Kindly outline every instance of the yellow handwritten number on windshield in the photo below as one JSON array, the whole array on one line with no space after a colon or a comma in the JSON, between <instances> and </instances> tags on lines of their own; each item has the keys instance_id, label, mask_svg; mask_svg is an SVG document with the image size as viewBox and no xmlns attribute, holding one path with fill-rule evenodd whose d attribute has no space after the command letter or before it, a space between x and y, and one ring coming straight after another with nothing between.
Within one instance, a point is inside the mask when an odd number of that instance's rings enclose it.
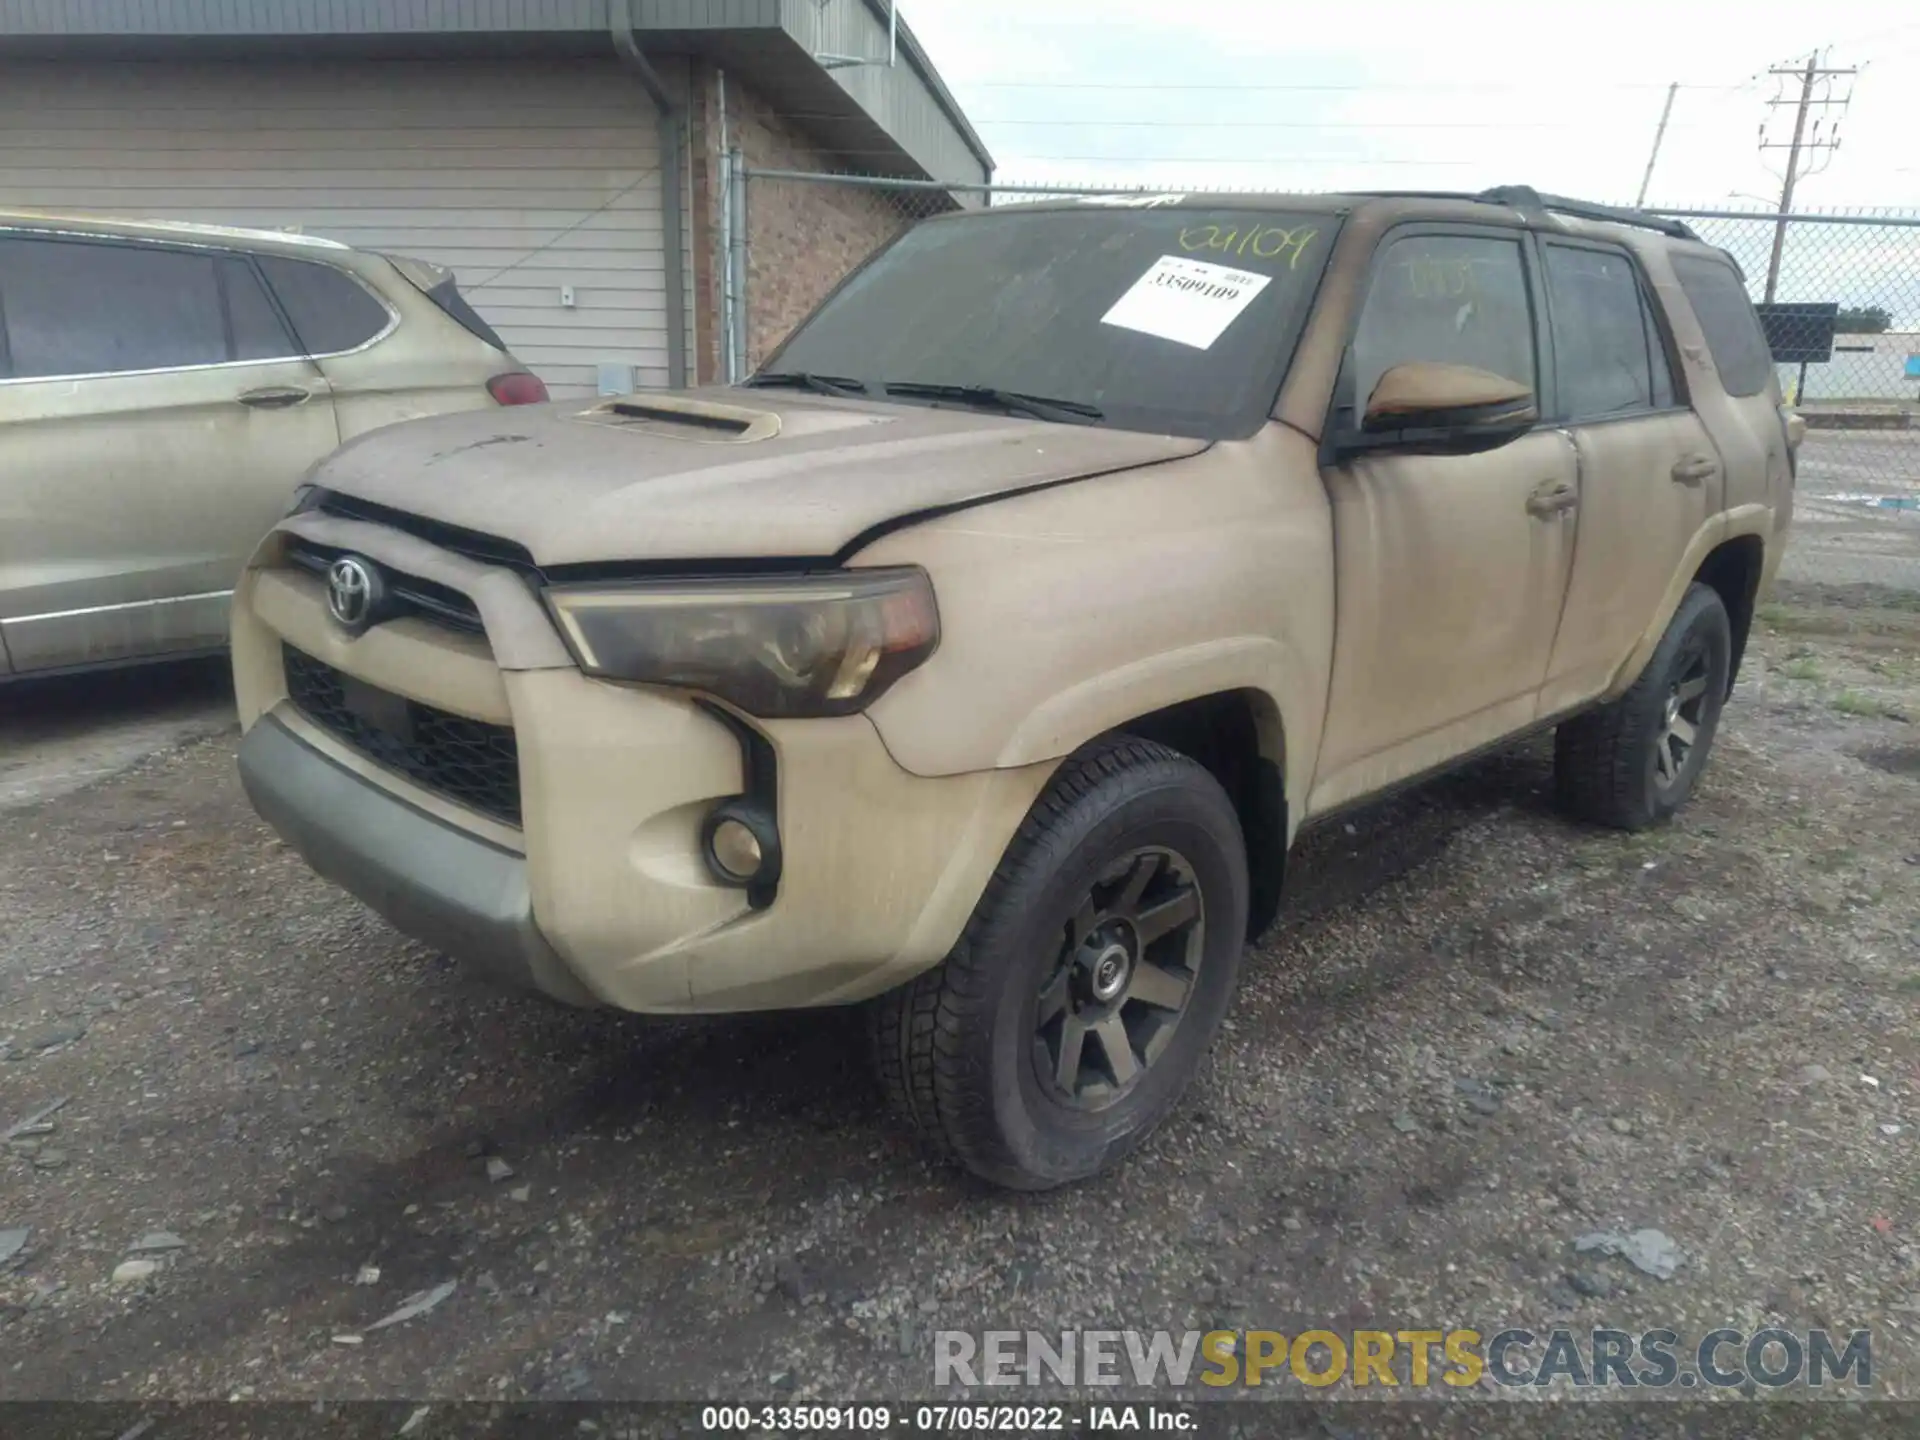
<instances>
[{"instance_id":1,"label":"yellow handwritten number on windshield","mask_svg":"<svg viewBox=\"0 0 1920 1440\"><path fill-rule=\"evenodd\" d=\"M1301 227L1243 227L1208 224L1182 229L1179 238L1181 248L1188 252L1211 250L1243 257L1251 256L1263 259L1286 258L1288 270L1293 269L1317 234L1317 230Z\"/></svg>"}]
</instances>

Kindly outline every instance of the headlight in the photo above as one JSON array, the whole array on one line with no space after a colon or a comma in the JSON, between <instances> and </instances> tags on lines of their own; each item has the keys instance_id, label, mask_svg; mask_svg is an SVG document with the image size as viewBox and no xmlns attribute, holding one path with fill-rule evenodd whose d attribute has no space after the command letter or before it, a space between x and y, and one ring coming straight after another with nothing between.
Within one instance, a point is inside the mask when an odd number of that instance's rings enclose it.
<instances>
[{"instance_id":1,"label":"headlight","mask_svg":"<svg viewBox=\"0 0 1920 1440\"><path fill-rule=\"evenodd\" d=\"M859 570L802 577L681 580L551 588L545 596L582 670L598 677L703 691L763 718L844 715L863 709L929 656L939 641L938 615L929 579L917 568Z\"/></svg>"}]
</instances>

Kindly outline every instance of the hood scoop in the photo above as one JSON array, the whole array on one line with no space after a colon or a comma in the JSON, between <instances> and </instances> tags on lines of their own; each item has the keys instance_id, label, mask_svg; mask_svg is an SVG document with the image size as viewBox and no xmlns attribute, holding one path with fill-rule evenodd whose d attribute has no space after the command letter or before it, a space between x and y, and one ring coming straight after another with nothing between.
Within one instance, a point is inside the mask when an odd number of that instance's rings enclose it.
<instances>
[{"instance_id":1,"label":"hood scoop","mask_svg":"<svg viewBox=\"0 0 1920 1440\"><path fill-rule=\"evenodd\" d=\"M781 416L772 412L682 396L631 395L606 401L574 416L576 420L664 438L708 444L744 444L772 439L781 432Z\"/></svg>"}]
</instances>

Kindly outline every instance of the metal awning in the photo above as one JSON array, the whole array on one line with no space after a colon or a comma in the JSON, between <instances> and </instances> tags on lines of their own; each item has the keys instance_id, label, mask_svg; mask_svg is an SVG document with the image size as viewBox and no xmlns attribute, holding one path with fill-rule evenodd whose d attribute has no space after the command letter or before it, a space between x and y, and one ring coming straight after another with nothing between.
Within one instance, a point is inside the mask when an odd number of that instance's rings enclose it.
<instances>
[{"instance_id":1,"label":"metal awning","mask_svg":"<svg viewBox=\"0 0 1920 1440\"><path fill-rule=\"evenodd\" d=\"M892 14L893 0L585 0L140 0L0 0L0 58L456 58L611 54L611 29L625 23L649 55L687 54L720 64L786 114L800 116L812 142L842 157L847 170L974 183L991 178L992 158L908 27Z\"/></svg>"}]
</instances>

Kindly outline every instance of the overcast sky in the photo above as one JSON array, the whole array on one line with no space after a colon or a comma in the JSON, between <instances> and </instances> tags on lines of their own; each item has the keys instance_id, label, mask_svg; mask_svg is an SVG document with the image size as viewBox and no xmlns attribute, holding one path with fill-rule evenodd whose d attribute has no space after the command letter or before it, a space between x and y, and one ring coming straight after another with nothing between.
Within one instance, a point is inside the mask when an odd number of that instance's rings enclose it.
<instances>
[{"instance_id":1,"label":"overcast sky","mask_svg":"<svg viewBox=\"0 0 1920 1440\"><path fill-rule=\"evenodd\" d=\"M1790 91L1762 71L1831 45L1830 64L1861 66L1842 122L1843 147L1802 188L1796 210L1920 205L1920 15L1909 0L1822 0L1790 6L1710 0L1618 0L1592 8L1495 0L1347 0L1318 6L1290 0L902 0L902 11L995 155L1001 181L1141 182L1169 187L1474 189L1511 182L1594 199L1630 202L1638 190L1669 81L1682 83L1648 197L1651 205L1748 208L1777 193L1785 152L1757 153L1759 123L1771 112L1768 139L1789 139L1793 112L1765 103Z\"/></svg>"}]
</instances>

